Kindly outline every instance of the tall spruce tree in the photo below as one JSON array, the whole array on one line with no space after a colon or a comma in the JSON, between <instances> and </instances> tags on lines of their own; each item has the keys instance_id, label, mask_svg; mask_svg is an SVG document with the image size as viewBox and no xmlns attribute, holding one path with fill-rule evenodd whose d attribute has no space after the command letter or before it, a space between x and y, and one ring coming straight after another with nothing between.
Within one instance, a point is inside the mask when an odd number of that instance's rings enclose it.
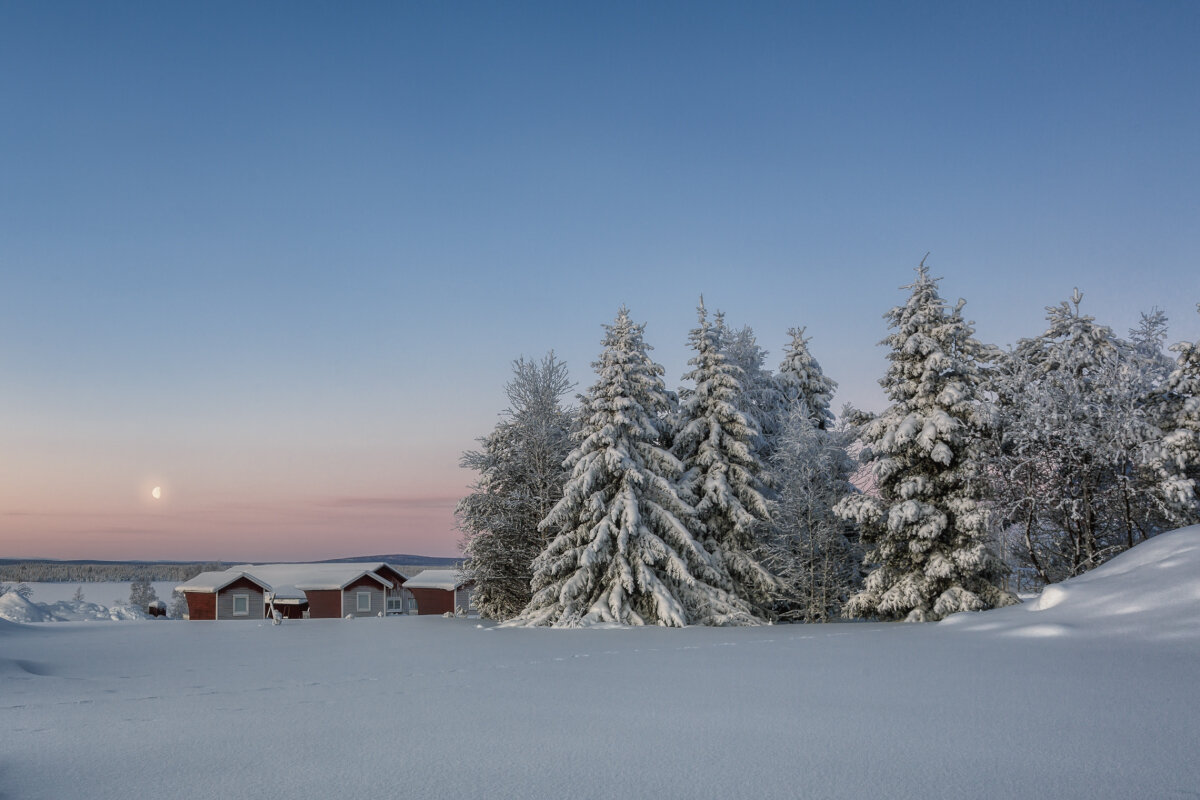
<instances>
[{"instance_id":1,"label":"tall spruce tree","mask_svg":"<svg viewBox=\"0 0 1200 800\"><path fill-rule=\"evenodd\" d=\"M788 333L791 338L775 378L786 407L793 408L799 403L808 409L815 426L823 430L831 429L835 416L829 407L838 384L825 375L816 359L812 356L808 348L809 337L805 337L805 328L790 328Z\"/></svg>"},{"instance_id":2,"label":"tall spruce tree","mask_svg":"<svg viewBox=\"0 0 1200 800\"><path fill-rule=\"evenodd\" d=\"M682 484L697 513L704 547L714 555L733 582L734 591L761 614L768 614L773 597L780 587L777 579L761 562L771 520L763 479L765 469L755 448L759 433L752 419L739 408L742 403L741 369L728 361L721 348L717 325L710 322L702 299L698 308L699 326L691 331L689 339L697 354L687 362L694 368L683 377L695 385L683 400L674 448L685 469Z\"/></svg>"},{"instance_id":3,"label":"tall spruce tree","mask_svg":"<svg viewBox=\"0 0 1200 800\"><path fill-rule=\"evenodd\" d=\"M472 601L483 617L504 620L516 615L529 603L533 561L548 542L538 526L562 495L562 488L568 474L562 463L571 450L570 434L575 414L561 404L563 397L572 387L565 364L551 352L539 361L520 359L513 363L513 378L505 387L510 406L492 432L480 440L481 450L465 452L460 465L480 473L471 493L460 501L455 509L459 527L464 532L465 575L476 582Z\"/></svg>"},{"instance_id":4,"label":"tall spruce tree","mask_svg":"<svg viewBox=\"0 0 1200 800\"><path fill-rule=\"evenodd\" d=\"M758 621L744 602L729 592L729 578L691 532L698 526L694 510L678 493L675 484L683 465L663 447L662 420L671 412L671 401L662 379L663 368L650 359L642 325L635 324L623 306L613 324L606 327L603 352L595 365L597 381L583 398L578 443L565 462L572 471L561 498L540 525L553 539L535 561L531 601L513 624L568 627L609 621L629 625L752 624Z\"/></svg>"},{"instance_id":5,"label":"tall spruce tree","mask_svg":"<svg viewBox=\"0 0 1200 800\"><path fill-rule=\"evenodd\" d=\"M978 433L990 416L980 396L980 363L988 350L974 338L972 326L961 316L963 301L948 309L922 260L907 302L884 315L893 331L882 343L890 347L888 372L881 383L892 404L860 432L880 495L850 493L835 506L836 514L858 524L869 550L866 557L869 571L862 588L847 604L848 615L917 621L936 620L960 611L982 610L1016 601L999 587L1006 568L990 549Z\"/></svg>"}]
</instances>

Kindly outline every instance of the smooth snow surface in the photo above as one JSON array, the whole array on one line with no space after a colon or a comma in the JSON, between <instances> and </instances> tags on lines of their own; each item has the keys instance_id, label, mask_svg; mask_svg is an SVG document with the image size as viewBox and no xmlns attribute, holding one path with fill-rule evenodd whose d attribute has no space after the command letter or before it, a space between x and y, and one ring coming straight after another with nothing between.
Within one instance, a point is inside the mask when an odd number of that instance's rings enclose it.
<instances>
[{"instance_id":1,"label":"smooth snow surface","mask_svg":"<svg viewBox=\"0 0 1200 800\"><path fill-rule=\"evenodd\" d=\"M932 625L845 624L723 629L497 629L460 619L408 616L351 620L184 622L18 625L0 621L0 796L27 800L252 797L323 798L367 793L385 797L478 798L733 798L766 796L828 798L1184 798L1200 788L1200 695L1196 682L1200 651L1200 527L1158 537L1083 579L1056 586L1044 610L1004 609Z\"/></svg>"}]
</instances>

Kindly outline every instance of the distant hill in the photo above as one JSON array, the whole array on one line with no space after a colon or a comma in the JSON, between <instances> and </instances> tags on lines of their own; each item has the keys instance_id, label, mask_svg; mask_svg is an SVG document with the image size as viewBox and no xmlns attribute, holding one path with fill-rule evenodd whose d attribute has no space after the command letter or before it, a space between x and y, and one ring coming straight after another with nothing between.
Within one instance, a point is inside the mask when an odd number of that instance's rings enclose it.
<instances>
[{"instance_id":1,"label":"distant hill","mask_svg":"<svg viewBox=\"0 0 1200 800\"><path fill-rule=\"evenodd\" d=\"M316 562L301 562L305 563L347 563L370 562L386 562L392 564L401 564L431 568L447 568L454 567L462 563L464 559L460 557L455 558L431 557L406 554L386 554L382 555L359 556L336 559L328 559Z\"/></svg>"}]
</instances>

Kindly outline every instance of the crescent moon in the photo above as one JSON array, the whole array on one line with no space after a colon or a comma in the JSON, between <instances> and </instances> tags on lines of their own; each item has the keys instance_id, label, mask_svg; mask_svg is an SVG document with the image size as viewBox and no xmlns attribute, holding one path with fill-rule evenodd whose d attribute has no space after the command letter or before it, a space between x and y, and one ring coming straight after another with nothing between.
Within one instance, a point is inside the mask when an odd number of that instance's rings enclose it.
<instances>
[{"instance_id":1,"label":"crescent moon","mask_svg":"<svg viewBox=\"0 0 1200 800\"><path fill-rule=\"evenodd\" d=\"M151 496L156 500L160 499L162 495L161 487L155 486L151 492Z\"/></svg>"}]
</instances>

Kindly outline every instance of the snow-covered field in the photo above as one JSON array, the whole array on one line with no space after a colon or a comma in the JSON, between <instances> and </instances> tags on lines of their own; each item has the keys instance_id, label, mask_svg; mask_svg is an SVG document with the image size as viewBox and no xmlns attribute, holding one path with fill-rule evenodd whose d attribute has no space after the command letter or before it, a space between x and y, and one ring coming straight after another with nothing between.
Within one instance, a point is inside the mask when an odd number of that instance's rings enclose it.
<instances>
[{"instance_id":1,"label":"snow-covered field","mask_svg":"<svg viewBox=\"0 0 1200 800\"><path fill-rule=\"evenodd\" d=\"M350 795L450 798L538 797L1089 798L1185 798L1200 791L1200 526L1158 537L1087 576L1052 589L1035 603L930 625L847 624L729 629L492 629L469 620L424 617L298 621L275 626L250 622L0 623L0 798L322 798Z\"/></svg>"}]
</instances>

